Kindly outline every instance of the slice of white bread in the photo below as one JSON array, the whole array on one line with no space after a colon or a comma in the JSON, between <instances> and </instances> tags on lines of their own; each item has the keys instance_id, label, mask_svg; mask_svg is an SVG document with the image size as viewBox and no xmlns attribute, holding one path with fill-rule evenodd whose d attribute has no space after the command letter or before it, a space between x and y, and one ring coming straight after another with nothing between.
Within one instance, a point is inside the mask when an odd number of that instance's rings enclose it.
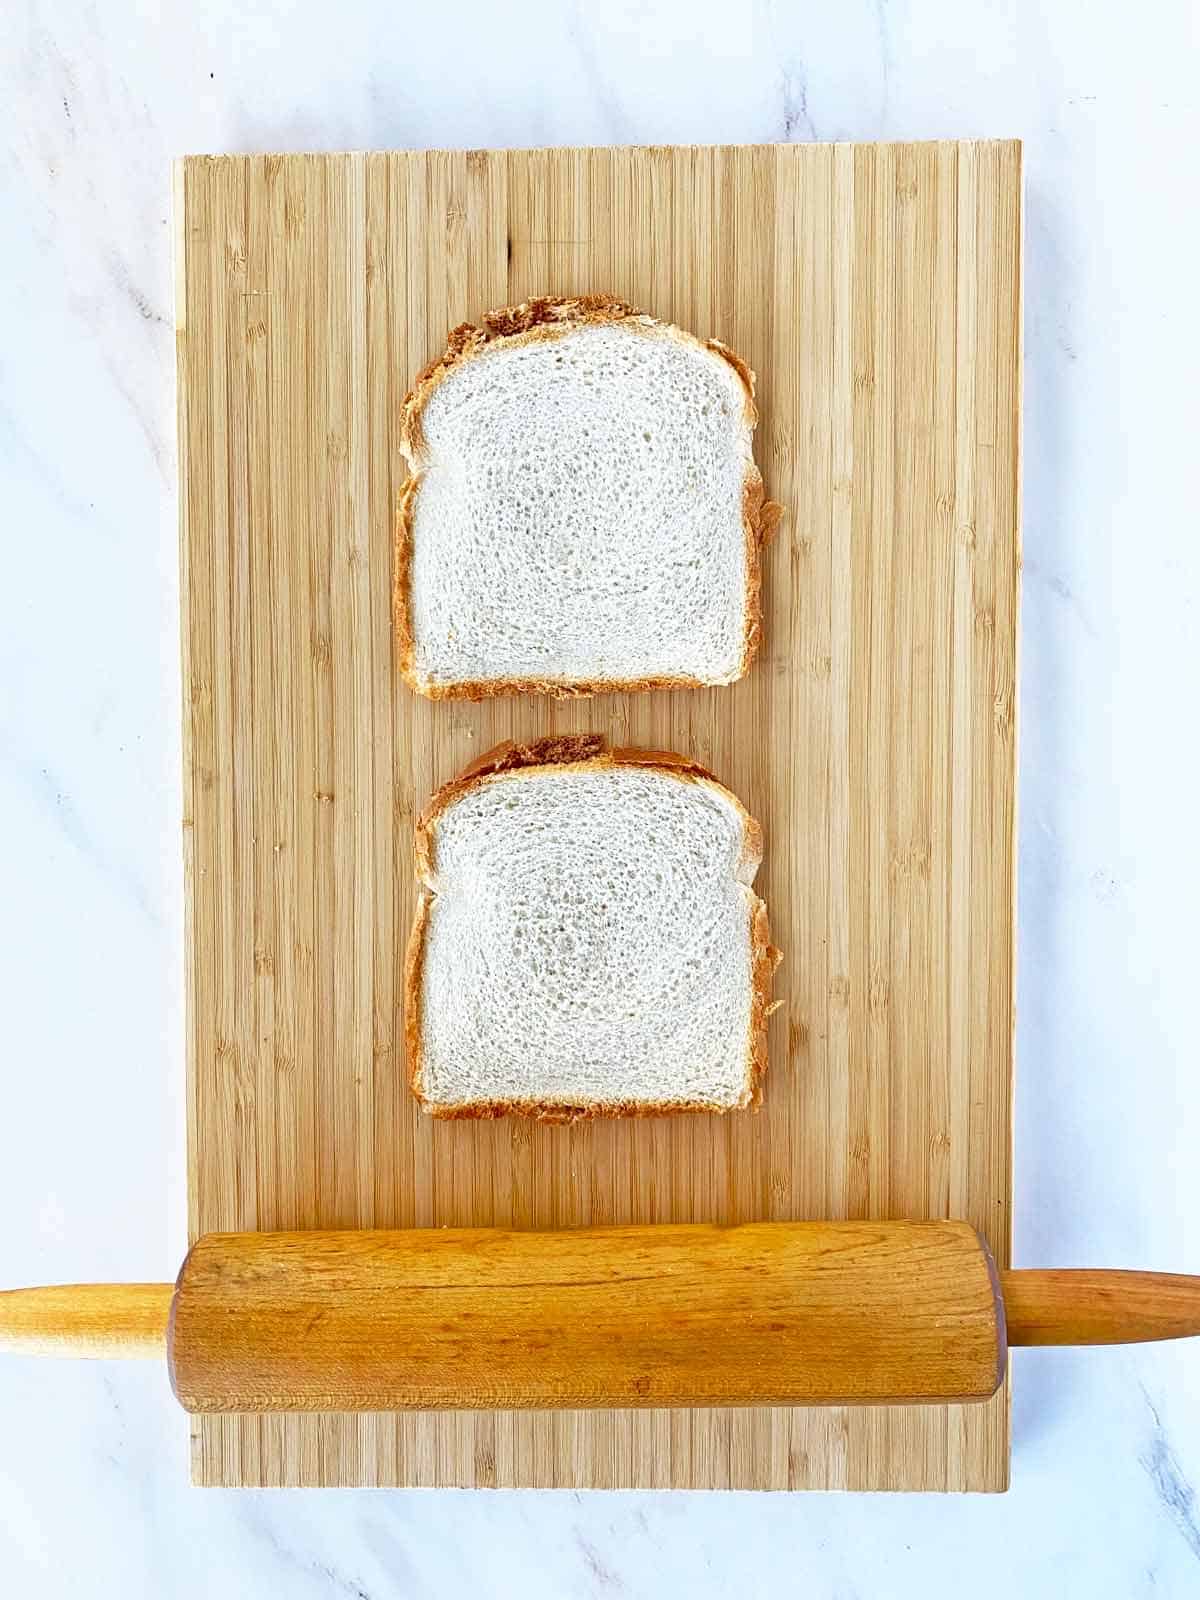
<instances>
[{"instance_id":1,"label":"slice of white bread","mask_svg":"<svg viewBox=\"0 0 1200 1600\"><path fill-rule=\"evenodd\" d=\"M405 401L401 445L411 473L401 494L397 528L394 607L402 676L424 695L475 698L521 691L565 695L730 683L746 674L761 636L760 547L777 523L781 508L764 500L763 482L752 456L754 374L729 349L648 317L610 296L535 299L454 329L445 354L424 370Z\"/></svg>"},{"instance_id":2,"label":"slice of white bread","mask_svg":"<svg viewBox=\"0 0 1200 1600\"><path fill-rule=\"evenodd\" d=\"M670 752L608 748L601 736L566 736L498 746L435 795L416 827L417 908L405 965L405 1030L413 1091L427 1112L446 1118L522 1115L553 1121L691 1111L723 1112L757 1103L766 1062L766 1027L772 976L780 955L771 945L765 906L751 887L761 857L762 831L738 800L701 766Z\"/></svg>"}]
</instances>

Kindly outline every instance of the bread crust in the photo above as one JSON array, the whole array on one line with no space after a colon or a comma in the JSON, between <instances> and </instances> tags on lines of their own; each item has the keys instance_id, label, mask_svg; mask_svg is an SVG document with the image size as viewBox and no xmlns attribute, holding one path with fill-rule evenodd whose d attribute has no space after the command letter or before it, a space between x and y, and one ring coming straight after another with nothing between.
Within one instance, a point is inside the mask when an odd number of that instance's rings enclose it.
<instances>
[{"instance_id":1,"label":"bread crust","mask_svg":"<svg viewBox=\"0 0 1200 1600\"><path fill-rule=\"evenodd\" d=\"M700 763L672 751L609 746L603 734L546 736L523 744L508 740L495 746L435 792L416 824L413 852L419 895L404 962L404 1032L411 1090L425 1112L441 1120L493 1119L511 1115L552 1123L703 1112L714 1114L760 1105L767 1060L768 1019L779 1003L771 1000L773 977L783 955L772 943L766 906L750 887L762 855L762 828L737 798ZM500 1100L444 1105L429 1101L423 1088L421 1006L426 935L436 867L434 829L442 814L474 788L504 775L550 768L612 768L618 766L646 766L684 782L700 782L713 787L731 801L742 818L745 842L737 876L749 895L751 955L751 1002L745 1098L730 1107L699 1101L650 1102L632 1101L575 1105L551 1101Z\"/></svg>"},{"instance_id":2,"label":"bread crust","mask_svg":"<svg viewBox=\"0 0 1200 1600\"><path fill-rule=\"evenodd\" d=\"M415 691L430 699L454 698L476 700L521 693L540 694L562 699L601 694L715 686L695 678L670 675L623 680L563 680L540 678L503 678L446 683L429 682L416 671L410 584L415 504L424 470L425 441L422 417L431 396L450 371L500 343L513 346L558 338L584 326L620 323L650 336L669 337L717 354L731 366L742 384L747 422L752 431L759 419L754 400L755 375L748 365L718 339L704 341L672 324L657 321L612 295L597 294L572 297L543 296L485 313L481 327L465 322L451 331L445 352L421 370L403 404L401 448L410 472L397 500L393 573L393 615L401 676ZM761 472L752 459L747 466L742 495L747 575L743 649L738 669L728 682L738 682L749 670L762 640L762 550L778 526L784 507L766 499Z\"/></svg>"}]
</instances>

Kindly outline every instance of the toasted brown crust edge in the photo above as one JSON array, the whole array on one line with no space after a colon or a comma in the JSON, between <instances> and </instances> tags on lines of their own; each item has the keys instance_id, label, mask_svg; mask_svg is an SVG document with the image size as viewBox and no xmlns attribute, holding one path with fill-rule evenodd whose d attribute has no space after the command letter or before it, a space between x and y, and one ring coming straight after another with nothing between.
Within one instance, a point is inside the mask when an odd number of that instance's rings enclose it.
<instances>
[{"instance_id":1,"label":"toasted brown crust edge","mask_svg":"<svg viewBox=\"0 0 1200 1600\"><path fill-rule=\"evenodd\" d=\"M573 297L535 297L516 306L487 311L481 327L465 322L451 331L445 352L420 371L402 407L401 447L410 473L398 496L394 541L393 611L400 675L413 690L427 698L477 700L521 693L538 694L563 699L617 692L631 693L717 686L695 678L664 676L624 680L567 680L503 678L442 684L426 681L415 670L415 641L412 629L410 594L414 507L423 471L419 461L425 446L422 424L423 411L438 384L457 366L499 342L524 343L558 337L584 326L625 321L676 337L717 354L731 366L743 386L747 420L752 433L759 419L754 399L755 375L746 363L718 339L702 340L673 324L647 319L631 305L608 294ZM778 526L784 507L766 499L761 471L752 459L747 467L743 493L747 578L743 652L734 683L746 675L760 647L763 628L761 552Z\"/></svg>"},{"instance_id":2,"label":"toasted brown crust edge","mask_svg":"<svg viewBox=\"0 0 1200 1600\"><path fill-rule=\"evenodd\" d=\"M409 1067L409 1087L424 1112L440 1120L475 1120L519 1116L547 1123L570 1123L589 1120L674 1115L698 1112L718 1114L760 1106L768 1058L768 1021L777 1004L771 1001L772 978L783 956L772 946L766 905L750 888L751 1010L745 1101L730 1107L704 1102L611 1102L581 1106L548 1101L493 1101L445 1106L427 1099L421 1081L421 1004L424 957L434 859L433 827L440 815L473 788L504 772L552 766L645 766L685 780L699 780L717 787L730 799L742 817L745 834L744 861L757 869L762 853L762 828L737 798L702 765L673 751L610 747L603 734L548 736L522 744L509 740L496 745L436 792L416 823L414 842L415 871L420 888L404 961L404 1035Z\"/></svg>"}]
</instances>

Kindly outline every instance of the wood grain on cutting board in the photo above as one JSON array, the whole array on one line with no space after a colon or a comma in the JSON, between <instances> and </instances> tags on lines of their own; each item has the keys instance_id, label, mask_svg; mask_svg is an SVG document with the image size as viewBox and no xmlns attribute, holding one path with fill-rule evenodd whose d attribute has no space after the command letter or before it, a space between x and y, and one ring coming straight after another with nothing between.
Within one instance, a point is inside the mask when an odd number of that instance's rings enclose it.
<instances>
[{"instance_id":1,"label":"wood grain on cutting board","mask_svg":"<svg viewBox=\"0 0 1200 1600\"><path fill-rule=\"evenodd\" d=\"M979 1225L1003 1266L1009 1259L1013 994L1015 674L1019 557L1021 163L1017 143L190 157L176 171L189 1019L189 1199L192 1236L212 1229L953 1216ZM532 294L608 291L736 349L759 373L759 454L769 494L789 509L765 563L766 646L747 680L733 688L568 702L426 703L400 685L393 659L389 593L401 402L410 380L458 322ZM763 820L767 849L759 880L784 957L762 1112L560 1127L525 1122L439 1123L420 1115L406 1088L400 1013L401 957L413 904L412 819L434 788L500 738L594 728L623 743L669 746L702 759ZM193 1418L193 1478L207 1484L399 1484L1002 1489L1008 1473L1008 1388L983 1408Z\"/></svg>"}]
</instances>

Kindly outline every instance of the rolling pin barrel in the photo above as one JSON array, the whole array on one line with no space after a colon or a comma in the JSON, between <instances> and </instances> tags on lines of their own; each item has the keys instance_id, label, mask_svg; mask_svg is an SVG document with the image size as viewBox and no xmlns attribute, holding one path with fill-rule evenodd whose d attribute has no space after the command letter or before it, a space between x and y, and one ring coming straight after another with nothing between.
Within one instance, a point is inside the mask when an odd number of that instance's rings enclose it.
<instances>
[{"instance_id":1,"label":"rolling pin barrel","mask_svg":"<svg viewBox=\"0 0 1200 1600\"><path fill-rule=\"evenodd\" d=\"M489 1229L209 1235L192 1248L178 1279L168 1339L172 1386L191 1412L321 1411L857 1403L982 1400L995 1393L1007 1360L1003 1311L990 1255L973 1229L958 1222L658 1226L571 1230L546 1235Z\"/></svg>"}]
</instances>

